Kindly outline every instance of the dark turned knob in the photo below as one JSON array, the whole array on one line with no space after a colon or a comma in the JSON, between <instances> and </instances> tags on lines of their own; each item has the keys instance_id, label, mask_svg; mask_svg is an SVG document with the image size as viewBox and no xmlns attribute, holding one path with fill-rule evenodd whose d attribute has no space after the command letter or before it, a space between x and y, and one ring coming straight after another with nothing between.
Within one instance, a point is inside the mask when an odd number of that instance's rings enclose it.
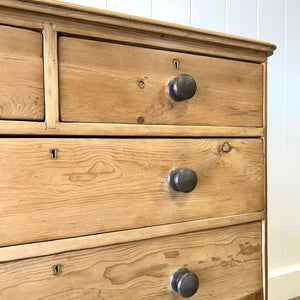
<instances>
[{"instance_id":1,"label":"dark turned knob","mask_svg":"<svg viewBox=\"0 0 300 300\"><path fill-rule=\"evenodd\" d=\"M197 86L195 81L193 77L189 75L185 74L181 74L175 78L171 79L168 84L167 89L168 93L173 100L179 101L186 100L192 98L196 92Z\"/></svg>"},{"instance_id":2,"label":"dark turned knob","mask_svg":"<svg viewBox=\"0 0 300 300\"><path fill-rule=\"evenodd\" d=\"M174 291L178 292L181 297L187 298L191 297L197 292L199 285L199 281L197 275L193 273L188 271L188 269L184 268L180 268L180 269L176 271L173 275L171 279L171 285Z\"/></svg>"},{"instance_id":3,"label":"dark turned knob","mask_svg":"<svg viewBox=\"0 0 300 300\"><path fill-rule=\"evenodd\" d=\"M194 190L197 184L197 176L195 172L191 169L187 168L182 168L178 167L171 170L168 176L168 181L173 190L182 192L187 193L188 193Z\"/></svg>"}]
</instances>

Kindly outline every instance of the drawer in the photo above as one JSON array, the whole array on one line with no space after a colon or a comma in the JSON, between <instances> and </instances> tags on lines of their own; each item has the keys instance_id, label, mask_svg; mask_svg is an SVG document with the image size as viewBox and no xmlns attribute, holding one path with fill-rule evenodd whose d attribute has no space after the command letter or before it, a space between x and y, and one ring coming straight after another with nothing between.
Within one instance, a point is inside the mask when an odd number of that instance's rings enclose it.
<instances>
[{"instance_id":1,"label":"drawer","mask_svg":"<svg viewBox=\"0 0 300 300\"><path fill-rule=\"evenodd\" d=\"M0 119L15 120L44 120L44 96L43 81L42 34L38 32L6 26L0 26L0 83Z\"/></svg>"},{"instance_id":2,"label":"drawer","mask_svg":"<svg viewBox=\"0 0 300 300\"><path fill-rule=\"evenodd\" d=\"M243 225L166 237L73 252L0 264L0 299L23 299L24 295L30 295L30 299L103 299L116 300L125 299L132 300L183 299L179 294L172 290L170 282L173 274L180 268L184 268L197 276L199 283L198 290L191 299L233 300L238 299L263 299L262 292L262 263L261 222L256 222ZM181 285L179 292L190 282L187 278Z\"/></svg>"},{"instance_id":3,"label":"drawer","mask_svg":"<svg viewBox=\"0 0 300 300\"><path fill-rule=\"evenodd\" d=\"M264 180L262 139L141 139L35 138L8 138L0 140L0 199L0 227L7 229L1 233L1 246L85 235L178 222L251 212L263 211L264 207ZM173 190L167 181L170 171L178 167L194 170L198 181L194 190L188 193ZM187 173L187 187L194 177ZM181 176L176 177L180 185L185 182Z\"/></svg>"},{"instance_id":4,"label":"drawer","mask_svg":"<svg viewBox=\"0 0 300 300\"><path fill-rule=\"evenodd\" d=\"M194 125L219 126L247 126L262 127L263 97L263 70L262 65L258 64L161 50L67 37L59 37L59 75L60 97L60 117L63 122L88 122L142 124ZM194 96L188 100L180 101L173 100L167 93L167 87L170 79L182 79L177 81L177 93L180 92L180 98L188 95L183 90L188 88L189 97L192 88L181 75L191 75L196 83L197 88ZM175 70L174 61L178 61L178 70Z\"/></svg>"}]
</instances>

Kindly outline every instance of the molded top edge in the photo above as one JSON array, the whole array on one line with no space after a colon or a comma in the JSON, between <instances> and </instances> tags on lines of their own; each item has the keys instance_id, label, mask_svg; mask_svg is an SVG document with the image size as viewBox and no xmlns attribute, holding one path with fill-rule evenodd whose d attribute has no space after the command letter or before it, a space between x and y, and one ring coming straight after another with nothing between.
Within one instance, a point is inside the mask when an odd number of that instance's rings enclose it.
<instances>
[{"instance_id":1,"label":"molded top edge","mask_svg":"<svg viewBox=\"0 0 300 300\"><path fill-rule=\"evenodd\" d=\"M211 44L228 46L236 48L241 48L255 50L261 52L265 52L267 56L271 56L276 48L274 44L254 39L237 36L234 35L196 28L190 26L182 25L150 19L142 17L133 16L121 13L118 13L105 10L52 0L1 0L0 6L7 7L36 12L43 14L63 16L62 17L87 21L96 23L109 24L121 27L143 31L159 33L167 35L174 36L184 39L189 39L201 41Z\"/></svg>"}]
</instances>

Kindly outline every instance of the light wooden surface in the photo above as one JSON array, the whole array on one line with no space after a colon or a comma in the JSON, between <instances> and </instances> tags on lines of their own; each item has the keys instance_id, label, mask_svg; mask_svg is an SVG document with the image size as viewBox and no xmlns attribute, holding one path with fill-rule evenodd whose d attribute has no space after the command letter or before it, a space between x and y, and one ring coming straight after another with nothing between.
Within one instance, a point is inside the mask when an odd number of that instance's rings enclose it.
<instances>
[{"instance_id":1,"label":"light wooden surface","mask_svg":"<svg viewBox=\"0 0 300 300\"><path fill-rule=\"evenodd\" d=\"M267 92L268 88L267 82L268 83L267 79L268 71L268 66L267 59L263 65L264 71L263 84L264 88L263 92L264 96L264 123L265 131L263 140L264 158L264 166L265 196L264 194L265 200L265 210L268 211L268 168L267 145L268 133L267 129L268 129L267 123L268 119L268 100L267 102L268 96ZM264 299L268 299L268 275L269 277L268 268L268 246L269 248L268 241L268 217L267 213L264 220L262 223L263 245L262 251L263 269L263 293Z\"/></svg>"},{"instance_id":2,"label":"light wooden surface","mask_svg":"<svg viewBox=\"0 0 300 300\"><path fill-rule=\"evenodd\" d=\"M144 48L65 37L59 37L59 75L60 97L60 113L61 121L74 122L100 122L104 123L189 125L234 126L245 126L262 127L263 67L258 64L241 62ZM172 100L167 93L167 83L173 78L181 74L189 74L194 78L197 84L197 91L193 98L180 102ZM173 59L179 60L179 70L174 70Z\"/></svg>"},{"instance_id":3,"label":"light wooden surface","mask_svg":"<svg viewBox=\"0 0 300 300\"><path fill-rule=\"evenodd\" d=\"M200 280L199 293L192 299L263 299L266 290L265 216L266 159L265 154L266 118L266 59L276 48L272 44L193 28L61 3L49 0L1 0L0 5L0 58L1 67L0 110L0 173L1 177L0 188L0 299L141 299L180 299L169 287L170 277L176 269L185 266L197 273ZM194 99L180 103L170 100L166 94L166 85L169 79L185 72L196 78L198 90ZM169 171L176 166L193 168L198 176L198 187L189 195L170 190L167 179ZM52 266L62 264L62 274L54 277ZM2 105L2 91L14 95ZM232 150L228 153L221 149L224 142L230 143ZM173 69L172 59L179 59L179 72ZM50 149L57 149L57 159L51 159ZM143 88L138 84L144 80Z\"/></svg>"},{"instance_id":4,"label":"light wooden surface","mask_svg":"<svg viewBox=\"0 0 300 300\"><path fill-rule=\"evenodd\" d=\"M58 68L57 45L57 32L54 25L50 23L44 23L43 35L44 62L44 74L45 96L45 113L46 117L45 121L46 123L46 127L51 129L56 128L57 124L59 120L59 103L58 80Z\"/></svg>"},{"instance_id":5,"label":"light wooden surface","mask_svg":"<svg viewBox=\"0 0 300 300\"><path fill-rule=\"evenodd\" d=\"M149 240L83 251L6 263L0 264L0 299L20 299L27 295L32 299L108 299L112 300L131 299L141 300L162 299L176 300L182 299L170 289L170 279L173 273L180 267L186 267L191 271L197 274L200 284L197 292L193 299L218 299L222 300L245 299L261 299L262 295L261 272L261 226L260 222L243 225ZM53 267L56 263L62 265L60 276L53 276Z\"/></svg>"},{"instance_id":6,"label":"light wooden surface","mask_svg":"<svg viewBox=\"0 0 300 300\"><path fill-rule=\"evenodd\" d=\"M250 213L214 218L169 224L161 226L155 226L114 232L91 235L73 238L68 238L44 242L40 242L6 247L0 247L0 262L4 262L42 256L78 250L93 248L110 245L119 244L136 241L179 234L229 226L263 220L265 216L265 211L262 212Z\"/></svg>"},{"instance_id":7,"label":"light wooden surface","mask_svg":"<svg viewBox=\"0 0 300 300\"><path fill-rule=\"evenodd\" d=\"M44 116L43 76L42 45L42 35L37 32L0 25L0 65L1 69L0 76L0 119L21 120L43 120Z\"/></svg>"},{"instance_id":8,"label":"light wooden surface","mask_svg":"<svg viewBox=\"0 0 300 300\"><path fill-rule=\"evenodd\" d=\"M119 136L146 136L151 137L155 136L168 137L172 136L179 137L224 137L228 136L233 137L263 137L264 133L264 128L248 127L233 127L211 126L193 126L161 125L148 125L126 124L115 124L93 123L56 123L57 129L46 128L45 122L3 121L5 120L0 120L0 134L5 135L51 135L60 136L64 135L79 136L115 136L116 134Z\"/></svg>"},{"instance_id":9,"label":"light wooden surface","mask_svg":"<svg viewBox=\"0 0 300 300\"><path fill-rule=\"evenodd\" d=\"M111 25L121 25L127 28L138 29L143 29L150 32L153 31L157 32L159 28L163 27L170 33L177 34L183 37L184 33L181 31L186 30L185 35L190 38L194 38L198 35L198 39L202 34L204 39L206 35L206 41L214 42L214 40L209 39L209 35L214 36L217 40L219 36L219 42L223 47L226 42L231 42L230 46L245 45L249 44L249 48L269 52L276 49L275 45L270 43L228 34L222 33L176 24L134 16L87 7L77 5L53 0L27 0L26 3L19 0L1 0L1 6L13 8L19 8L33 12L42 12L50 14L54 14L68 18L72 18L97 22L96 16L99 22L105 23Z\"/></svg>"},{"instance_id":10,"label":"light wooden surface","mask_svg":"<svg viewBox=\"0 0 300 300\"><path fill-rule=\"evenodd\" d=\"M44 22L56 23L58 31L65 33L86 36L91 36L105 39L123 41L129 43L145 45L167 49L175 49L186 52L204 54L250 61L263 62L267 55L271 55L276 47L272 44L225 34L184 26L125 15L101 10L85 8L53 1L29 1L1 0L0 19L7 24L42 29ZM26 19L23 15L27 15Z\"/></svg>"},{"instance_id":11,"label":"light wooden surface","mask_svg":"<svg viewBox=\"0 0 300 300\"><path fill-rule=\"evenodd\" d=\"M77 236L170 223L251 212L258 212L264 210L264 180L262 139L91 139L73 138L63 139L19 138L0 140L1 181L0 186L0 228L6 228L1 233L1 246ZM199 183L194 191L188 194L172 191L167 182L168 172L175 167L191 167L197 174ZM230 143L232 150L226 153L221 150L224 142ZM57 149L57 160L50 159L50 149Z\"/></svg>"}]
</instances>

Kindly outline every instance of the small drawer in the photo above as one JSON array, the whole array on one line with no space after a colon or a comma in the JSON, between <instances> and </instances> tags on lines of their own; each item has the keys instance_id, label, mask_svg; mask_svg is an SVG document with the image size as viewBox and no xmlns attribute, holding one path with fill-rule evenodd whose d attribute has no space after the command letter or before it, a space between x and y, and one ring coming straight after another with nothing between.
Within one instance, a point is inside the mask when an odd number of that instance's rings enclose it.
<instances>
[{"instance_id":1,"label":"small drawer","mask_svg":"<svg viewBox=\"0 0 300 300\"><path fill-rule=\"evenodd\" d=\"M0 26L0 83L0 119L13 120L31 120L40 121L44 120L44 94L43 81L42 34L38 32L6 26Z\"/></svg>"},{"instance_id":2,"label":"small drawer","mask_svg":"<svg viewBox=\"0 0 300 300\"><path fill-rule=\"evenodd\" d=\"M63 122L90 122L134 124L228 126L245 126L262 127L263 97L263 70L262 65L258 64L161 50L67 37L59 37L59 75L60 97L60 117ZM191 96L195 88L191 82L191 78L185 75L191 76L196 84L196 92L194 96L188 100L176 101L171 98L166 90L168 86L171 93L175 90L180 99ZM175 78L177 84L167 85Z\"/></svg>"},{"instance_id":3,"label":"small drawer","mask_svg":"<svg viewBox=\"0 0 300 300\"><path fill-rule=\"evenodd\" d=\"M261 211L264 209L264 173L262 139L114 139L62 138L9 138L0 140L0 227L5 229L2 233L0 242L2 246L71 237L178 222Z\"/></svg>"},{"instance_id":4,"label":"small drawer","mask_svg":"<svg viewBox=\"0 0 300 300\"><path fill-rule=\"evenodd\" d=\"M171 278L178 269L185 268L190 272L188 276L179 280L177 285L173 285L182 295L186 296L195 292L191 299L212 299L216 300L255 299L259 300L263 299L262 284L262 261L261 222L256 222L243 225L147 240L118 245L73 252L0 264L0 299L23 299L25 294L28 299L70 299L149 300L176 300L185 299L171 288Z\"/></svg>"}]
</instances>

